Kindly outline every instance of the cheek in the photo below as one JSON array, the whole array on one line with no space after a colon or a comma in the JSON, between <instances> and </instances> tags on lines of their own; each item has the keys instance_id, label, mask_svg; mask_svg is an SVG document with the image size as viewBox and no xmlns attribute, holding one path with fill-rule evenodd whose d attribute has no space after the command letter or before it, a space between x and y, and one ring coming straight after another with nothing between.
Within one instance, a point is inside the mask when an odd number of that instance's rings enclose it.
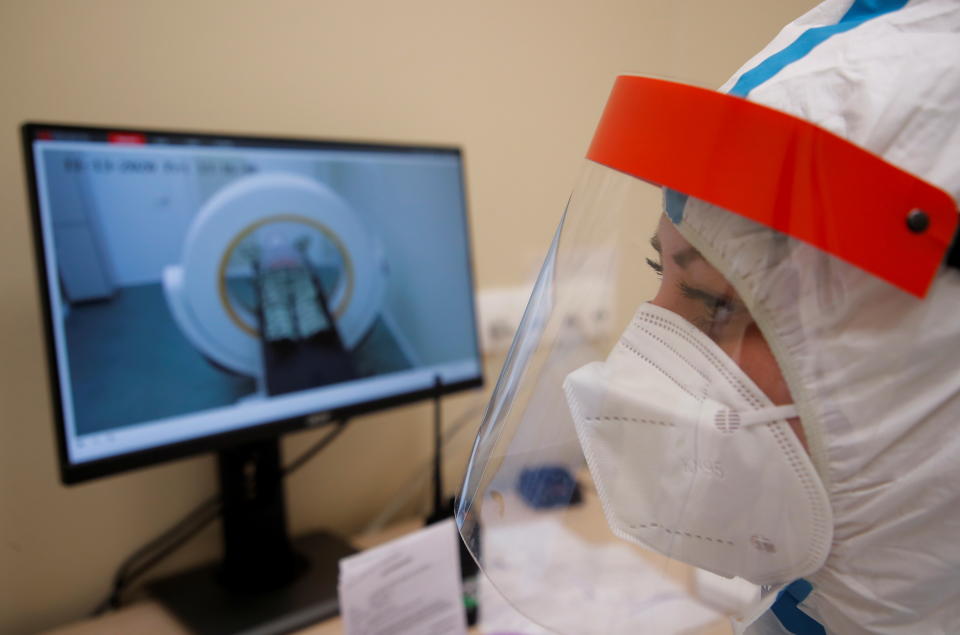
<instances>
[{"instance_id":1,"label":"cheek","mask_svg":"<svg viewBox=\"0 0 960 635\"><path fill-rule=\"evenodd\" d=\"M785 405L793 403L793 399L780 369L770 349L755 323L748 328L734 357L741 368L771 400L776 405ZM805 450L808 450L805 434L798 418L788 419L788 423Z\"/></svg>"},{"instance_id":2,"label":"cheek","mask_svg":"<svg viewBox=\"0 0 960 635\"><path fill-rule=\"evenodd\" d=\"M776 405L785 405L793 402L789 390L777 363L765 340L759 332L755 325L751 325L741 343L738 354L735 358L738 364L744 371L771 400Z\"/></svg>"},{"instance_id":3,"label":"cheek","mask_svg":"<svg viewBox=\"0 0 960 635\"><path fill-rule=\"evenodd\" d=\"M776 361L766 341L755 324L751 323L741 335L725 342L721 340L717 343L741 368L768 397L776 405L785 405L793 403L792 396ZM670 267L665 267L661 286L651 303L667 309L682 316L691 316L691 301L685 298L677 290L676 280ZM804 432L798 418L791 418L788 423L804 448L808 449Z\"/></svg>"}]
</instances>

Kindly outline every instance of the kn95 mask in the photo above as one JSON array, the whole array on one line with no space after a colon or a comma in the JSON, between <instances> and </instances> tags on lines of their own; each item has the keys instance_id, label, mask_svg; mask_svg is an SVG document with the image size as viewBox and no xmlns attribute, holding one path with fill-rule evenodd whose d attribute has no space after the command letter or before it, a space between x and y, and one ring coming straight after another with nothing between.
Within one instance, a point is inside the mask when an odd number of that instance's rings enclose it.
<instances>
[{"instance_id":1,"label":"kn95 mask","mask_svg":"<svg viewBox=\"0 0 960 635\"><path fill-rule=\"evenodd\" d=\"M757 584L776 584L790 581L818 570L826 560L832 537L832 518L827 496L814 467L785 420L797 415L794 406L776 406L717 344L682 317L666 309L647 303L642 304L606 361L591 363L569 374L563 385L575 428L610 528L617 536L683 562L726 577L738 576Z\"/></svg>"}]
</instances>

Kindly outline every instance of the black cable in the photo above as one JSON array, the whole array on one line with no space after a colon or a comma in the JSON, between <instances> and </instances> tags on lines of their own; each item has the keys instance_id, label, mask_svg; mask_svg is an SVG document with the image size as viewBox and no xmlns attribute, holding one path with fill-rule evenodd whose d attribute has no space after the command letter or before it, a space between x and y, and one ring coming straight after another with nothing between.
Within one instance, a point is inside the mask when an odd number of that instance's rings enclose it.
<instances>
[{"instance_id":1,"label":"black cable","mask_svg":"<svg viewBox=\"0 0 960 635\"><path fill-rule=\"evenodd\" d=\"M321 451L340 434L346 429L347 419L340 419L335 422L336 428L319 441L315 443L301 454L289 464L282 469L283 476L288 476L299 469Z\"/></svg>"},{"instance_id":2,"label":"black cable","mask_svg":"<svg viewBox=\"0 0 960 635\"><path fill-rule=\"evenodd\" d=\"M94 615L99 615L111 609L119 606L122 593L129 582L139 576L138 561L147 558L152 563L152 553L159 552L168 553L171 546L174 548L190 537L210 522L210 513L215 518L219 511L219 495L213 495L189 512L184 518L126 558L118 568L114 578L111 593L94 611Z\"/></svg>"},{"instance_id":3,"label":"black cable","mask_svg":"<svg viewBox=\"0 0 960 635\"><path fill-rule=\"evenodd\" d=\"M219 516L222 508L218 499L216 505L211 508L201 517L196 520L194 526L182 530L182 535L173 540L168 544L158 547L156 552L149 556L135 568L131 567L119 581L115 583L114 592L110 600L110 608L117 608L121 605L123 592L135 581L146 573L162 560L182 546Z\"/></svg>"},{"instance_id":4,"label":"black cable","mask_svg":"<svg viewBox=\"0 0 960 635\"><path fill-rule=\"evenodd\" d=\"M190 512L179 522L146 545L142 547L129 557L118 569L116 579L116 584L120 584L129 577L131 570L135 570L139 560L150 557L151 553L165 548L165 543L178 540L181 534L191 534L197 525L201 526L205 525L210 514L219 512L220 500L219 495L214 495L209 497Z\"/></svg>"},{"instance_id":5,"label":"black cable","mask_svg":"<svg viewBox=\"0 0 960 635\"><path fill-rule=\"evenodd\" d=\"M219 494L214 494L192 510L181 520L129 556L118 568L110 595L96 607L92 615L97 616L121 606L123 594L129 586L159 562L179 548L219 516L222 510L222 505ZM298 470L343 432L347 423L346 418L336 421L337 427L302 453L282 470L282 475L286 477Z\"/></svg>"},{"instance_id":6,"label":"black cable","mask_svg":"<svg viewBox=\"0 0 960 635\"><path fill-rule=\"evenodd\" d=\"M442 409L441 405L442 387L442 381L440 375L436 375L434 385L434 409L433 428L434 446L433 469L434 490L433 511L429 519L438 520L444 515L445 508L443 492L442 469L443 465L442 450Z\"/></svg>"},{"instance_id":7,"label":"black cable","mask_svg":"<svg viewBox=\"0 0 960 635\"><path fill-rule=\"evenodd\" d=\"M374 519L366 525L360 533L367 534L382 530L407 503L415 496L419 496L422 492L424 487L428 487L433 463L432 457L416 469L413 477L404 484ZM466 426L472 423L483 413L487 406L487 400L485 397L477 402L446 426L443 442L444 447L448 446Z\"/></svg>"}]
</instances>

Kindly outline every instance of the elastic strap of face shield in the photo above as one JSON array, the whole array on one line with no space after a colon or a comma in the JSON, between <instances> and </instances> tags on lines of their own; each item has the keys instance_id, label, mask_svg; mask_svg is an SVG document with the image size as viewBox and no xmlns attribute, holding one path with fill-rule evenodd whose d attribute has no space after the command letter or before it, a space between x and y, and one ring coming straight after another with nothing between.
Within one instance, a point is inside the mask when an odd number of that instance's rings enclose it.
<instances>
[{"instance_id":1,"label":"elastic strap of face shield","mask_svg":"<svg viewBox=\"0 0 960 635\"><path fill-rule=\"evenodd\" d=\"M586 158L614 169L724 208L815 246L918 297L923 297L952 244L957 226L957 205L948 193L848 141L805 120L738 97L658 79L624 76L617 79ZM960 262L960 253L951 253L951 262Z\"/></svg>"},{"instance_id":2,"label":"elastic strap of face shield","mask_svg":"<svg viewBox=\"0 0 960 635\"><path fill-rule=\"evenodd\" d=\"M946 256L944 264L949 267L960 270L960 229L958 229L951 246Z\"/></svg>"}]
</instances>

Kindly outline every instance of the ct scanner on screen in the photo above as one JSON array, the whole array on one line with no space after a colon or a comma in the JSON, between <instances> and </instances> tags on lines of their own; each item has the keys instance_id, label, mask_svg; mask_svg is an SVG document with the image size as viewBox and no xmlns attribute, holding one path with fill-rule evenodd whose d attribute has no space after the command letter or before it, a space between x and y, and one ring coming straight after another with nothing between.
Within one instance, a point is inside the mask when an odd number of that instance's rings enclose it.
<instances>
[{"instance_id":1,"label":"ct scanner on screen","mask_svg":"<svg viewBox=\"0 0 960 635\"><path fill-rule=\"evenodd\" d=\"M342 197L326 186L304 176L276 172L245 177L226 186L206 202L193 221L185 238L181 263L165 267L162 278L164 292L175 321L192 345L214 363L233 372L261 379L265 373L256 304L237 282L250 273L252 252L260 254L264 261L303 258L316 270L329 272L325 297L344 348L352 351L370 330L382 307L388 272L381 244Z\"/></svg>"}]
</instances>

